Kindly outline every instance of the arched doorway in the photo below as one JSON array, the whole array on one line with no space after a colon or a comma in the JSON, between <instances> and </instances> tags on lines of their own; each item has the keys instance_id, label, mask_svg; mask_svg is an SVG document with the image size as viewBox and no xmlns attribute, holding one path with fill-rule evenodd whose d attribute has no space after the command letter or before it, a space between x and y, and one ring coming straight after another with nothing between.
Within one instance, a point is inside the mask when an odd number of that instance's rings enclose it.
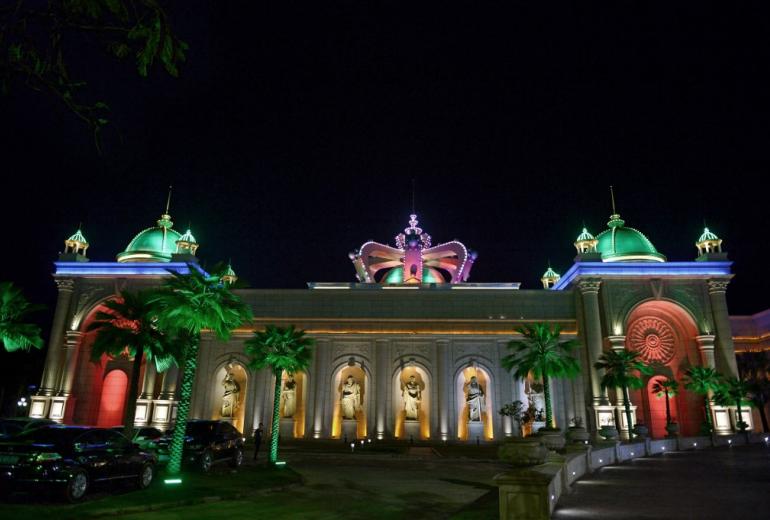
<instances>
[{"instance_id":1,"label":"arched doorway","mask_svg":"<svg viewBox=\"0 0 770 520\"><path fill-rule=\"evenodd\" d=\"M284 371L282 375L280 411L281 423L281 436L287 435L294 438L303 438L305 433L305 409L307 382L307 378L304 372L289 373ZM284 426L285 421L292 429L284 431Z\"/></svg>"},{"instance_id":2,"label":"arched doorway","mask_svg":"<svg viewBox=\"0 0 770 520\"><path fill-rule=\"evenodd\" d=\"M695 338L698 334L698 330L691 315L676 303L666 300L655 300L641 303L630 312L627 321L626 348L640 352L642 359L654 367L655 373L645 378L644 387L640 390L630 392L631 402L637 406L637 421L646 423L655 438L665 437L666 433L665 397L659 397L651 392L652 386L657 378L673 378L679 382L679 395L670 399L672 420L678 423L680 432L684 435L697 435L704 419L702 409L702 397L684 390L684 373L690 366L702 365Z\"/></svg>"},{"instance_id":3,"label":"arched doorway","mask_svg":"<svg viewBox=\"0 0 770 520\"><path fill-rule=\"evenodd\" d=\"M110 371L104 379L102 387L97 424L100 427L111 427L123 424L123 418L128 382L128 377L124 371L117 369Z\"/></svg>"}]
</instances>

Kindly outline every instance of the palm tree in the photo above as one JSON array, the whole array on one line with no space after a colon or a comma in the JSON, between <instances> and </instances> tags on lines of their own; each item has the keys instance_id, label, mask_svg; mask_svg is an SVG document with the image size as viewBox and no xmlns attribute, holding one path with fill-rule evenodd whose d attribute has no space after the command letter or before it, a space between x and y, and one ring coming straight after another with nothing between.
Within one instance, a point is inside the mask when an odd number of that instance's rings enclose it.
<instances>
[{"instance_id":1,"label":"palm tree","mask_svg":"<svg viewBox=\"0 0 770 520\"><path fill-rule=\"evenodd\" d=\"M653 384L651 389L651 393L655 394L659 397L665 396L666 412L666 425L668 426L672 424L672 420L670 410L670 398L676 396L679 390L679 384L674 378L657 378Z\"/></svg>"},{"instance_id":2,"label":"palm tree","mask_svg":"<svg viewBox=\"0 0 770 520\"><path fill-rule=\"evenodd\" d=\"M133 438L134 421L139 385L139 379L143 358L154 362L159 373L174 365L179 354L174 342L169 341L158 329L155 316L155 308L150 302L152 297L149 292L136 292L124 291L118 299L105 302L106 311L98 311L93 322L88 326L87 331L96 331L91 353L91 362L99 363L103 355L114 357L124 355L133 359L131 378L125 405L123 422L125 435L129 438Z\"/></svg>"},{"instance_id":3,"label":"palm tree","mask_svg":"<svg viewBox=\"0 0 770 520\"><path fill-rule=\"evenodd\" d=\"M511 340L506 347L514 352L502 358L502 365L518 379L526 378L530 374L536 378L542 378L543 383L546 414L546 429L553 428L552 408L549 383L549 379L558 377L569 378L575 377L580 371L579 363L570 353L580 345L577 340L560 341L560 334L561 330L559 324L536 323L515 328L523 336L523 340Z\"/></svg>"},{"instance_id":4,"label":"palm tree","mask_svg":"<svg viewBox=\"0 0 770 520\"><path fill-rule=\"evenodd\" d=\"M251 311L221 280L222 273L205 273L195 264L188 264L188 274L169 270L171 277L166 280L165 287L157 292L152 301L158 305L158 321L160 329L177 336L186 343L183 358L183 373L176 420L167 471L170 476L169 482L178 483L183 452L186 424L189 414L193 386L196 370L201 331L205 328L223 341L228 340L232 330L251 320Z\"/></svg>"},{"instance_id":5,"label":"palm tree","mask_svg":"<svg viewBox=\"0 0 770 520\"><path fill-rule=\"evenodd\" d=\"M7 352L13 352L19 350L29 350L31 346L40 349L43 345L43 340L41 336L41 330L39 326L24 321L30 312L41 310L43 306L29 303L19 289L13 286L12 282L1 282L0 287L0 340Z\"/></svg>"},{"instance_id":6,"label":"palm tree","mask_svg":"<svg viewBox=\"0 0 770 520\"><path fill-rule=\"evenodd\" d=\"M271 446L269 460L271 464L277 463L279 434L281 385L283 372L293 373L306 370L310 364L314 340L306 336L304 331L295 329L293 325L285 328L267 325L264 331L254 331L254 337L245 342L245 350L250 359L249 367L256 370L269 367L273 373L275 378L273 411L271 433Z\"/></svg>"},{"instance_id":7,"label":"palm tree","mask_svg":"<svg viewBox=\"0 0 770 520\"><path fill-rule=\"evenodd\" d=\"M704 395L706 423L710 433L713 430L713 425L710 404L710 396L720 388L723 377L712 367L694 366L689 368L686 372L685 388L693 392Z\"/></svg>"},{"instance_id":8,"label":"palm tree","mask_svg":"<svg viewBox=\"0 0 770 520\"><path fill-rule=\"evenodd\" d=\"M644 381L635 372L641 375L652 375L652 368L641 359L641 354L636 351L623 350L617 351L611 350L602 354L594 366L605 371L601 381L602 388L621 388L624 395L625 412L629 430L629 438L633 438L633 427L630 403L629 388L638 389L644 387Z\"/></svg>"},{"instance_id":9,"label":"palm tree","mask_svg":"<svg viewBox=\"0 0 770 520\"><path fill-rule=\"evenodd\" d=\"M746 431L747 425L742 418L742 405L744 400L749 395L751 388L749 383L736 377L730 377L724 382L715 395L715 401L722 406L728 406L735 404L737 408L736 413L737 417L737 421L736 425L742 432Z\"/></svg>"}]
</instances>

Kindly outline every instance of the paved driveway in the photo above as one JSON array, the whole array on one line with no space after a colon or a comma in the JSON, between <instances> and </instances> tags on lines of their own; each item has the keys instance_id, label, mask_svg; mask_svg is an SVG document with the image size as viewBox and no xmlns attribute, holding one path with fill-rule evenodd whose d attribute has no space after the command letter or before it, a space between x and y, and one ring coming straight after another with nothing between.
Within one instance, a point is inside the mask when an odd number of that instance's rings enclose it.
<instances>
[{"instance_id":1,"label":"paved driveway","mask_svg":"<svg viewBox=\"0 0 770 520\"><path fill-rule=\"evenodd\" d=\"M663 518L703 520L708 519L770 519L770 448L764 445L709 449L710 450L668 453L664 455L640 459L614 466L608 466L577 482L572 493L562 496L552 517L559 520L576 519L659 519Z\"/></svg>"}]
</instances>

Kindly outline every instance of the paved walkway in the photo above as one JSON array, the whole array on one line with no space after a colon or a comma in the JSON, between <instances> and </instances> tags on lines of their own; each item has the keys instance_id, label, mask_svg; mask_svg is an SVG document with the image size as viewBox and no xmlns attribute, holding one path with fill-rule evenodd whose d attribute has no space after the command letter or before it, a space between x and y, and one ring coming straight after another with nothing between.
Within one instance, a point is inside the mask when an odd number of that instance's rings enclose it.
<instances>
[{"instance_id":1,"label":"paved walkway","mask_svg":"<svg viewBox=\"0 0 770 520\"><path fill-rule=\"evenodd\" d=\"M618 465L605 467L574 484L573 492L562 496L553 515L554 519L657 519L666 518L702 520L707 519L770 519L770 447L761 445L739 447L668 453L664 455L638 459Z\"/></svg>"}]
</instances>

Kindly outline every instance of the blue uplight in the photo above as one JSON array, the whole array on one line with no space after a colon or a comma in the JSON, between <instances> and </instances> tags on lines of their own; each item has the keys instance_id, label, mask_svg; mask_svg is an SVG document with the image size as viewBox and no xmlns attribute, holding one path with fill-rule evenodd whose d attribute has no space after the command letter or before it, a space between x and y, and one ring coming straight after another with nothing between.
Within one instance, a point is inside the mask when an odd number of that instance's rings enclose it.
<instances>
[{"instance_id":1,"label":"blue uplight","mask_svg":"<svg viewBox=\"0 0 770 520\"><path fill-rule=\"evenodd\" d=\"M647 277L651 276L660 277L672 276L691 277L725 276L731 274L732 261L714 262L700 262L692 261L689 262L576 262L561 278L554 286L552 290L562 290L567 289L575 278L581 276L626 277L638 276Z\"/></svg>"}]
</instances>

